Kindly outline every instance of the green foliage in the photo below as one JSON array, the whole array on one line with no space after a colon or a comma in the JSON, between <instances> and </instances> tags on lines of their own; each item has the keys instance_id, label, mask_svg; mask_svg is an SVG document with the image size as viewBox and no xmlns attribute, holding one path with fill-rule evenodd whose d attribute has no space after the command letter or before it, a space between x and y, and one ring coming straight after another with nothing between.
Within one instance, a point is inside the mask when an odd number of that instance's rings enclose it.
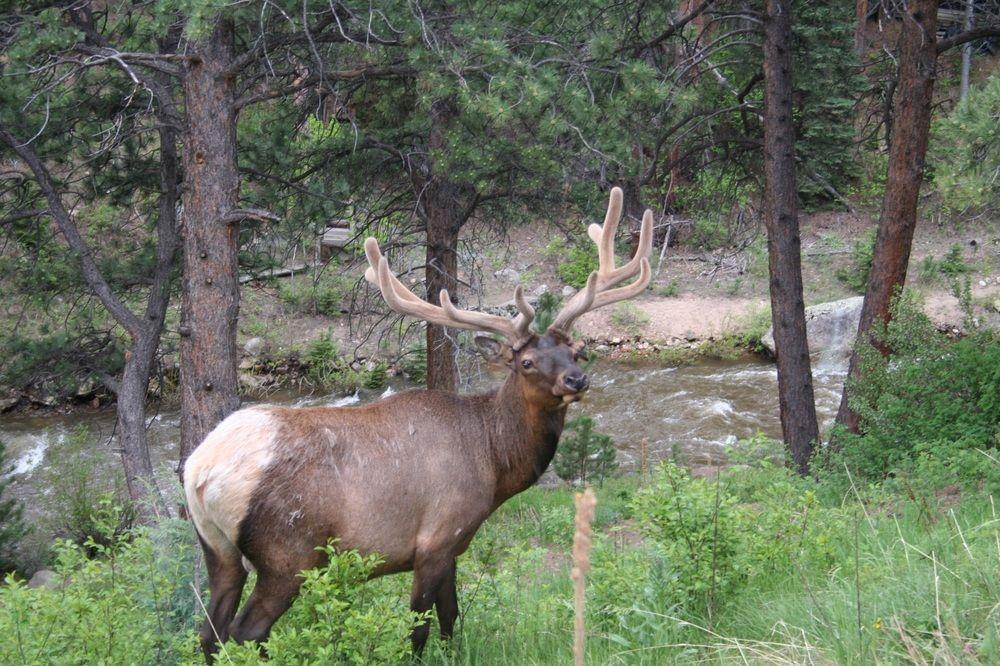
<instances>
[{"instance_id":1,"label":"green foliage","mask_svg":"<svg viewBox=\"0 0 1000 666\"><path fill-rule=\"evenodd\" d=\"M851 263L847 266L837 270L836 276L844 284L857 293L865 293L870 272L872 267L877 230L874 226L855 242L851 256Z\"/></svg>"},{"instance_id":2,"label":"green foliage","mask_svg":"<svg viewBox=\"0 0 1000 666\"><path fill-rule=\"evenodd\" d=\"M598 269L598 256L588 239L584 238L577 242L570 244L559 259L557 270L559 277L567 284L577 289L583 288L586 284L590 274Z\"/></svg>"},{"instance_id":3,"label":"green foliage","mask_svg":"<svg viewBox=\"0 0 1000 666\"><path fill-rule=\"evenodd\" d=\"M62 442L59 454L59 465L49 470L47 482L50 492L47 502L51 517L51 529L58 538L66 539L91 554L102 548L110 547L125 537L134 524L135 508L128 499L122 469L116 465L109 467L98 460L93 441L97 436L85 427L79 427Z\"/></svg>"},{"instance_id":4,"label":"green foliage","mask_svg":"<svg viewBox=\"0 0 1000 666\"><path fill-rule=\"evenodd\" d=\"M409 633L424 617L408 610L401 598L375 592L365 583L381 562L377 556L363 557L355 551L337 552L332 545L323 549L328 559L327 565L302 572L303 582L299 595L291 608L274 627L266 644L269 664L401 664L410 654ZM259 664L261 660L257 645L247 643L241 646L229 641L222 649L228 658L227 663L240 664Z\"/></svg>"},{"instance_id":5,"label":"green foliage","mask_svg":"<svg viewBox=\"0 0 1000 666\"><path fill-rule=\"evenodd\" d=\"M905 294L894 302L894 314L889 326L874 330L875 339L893 351L888 359L871 345L861 348L862 381L850 383L850 403L861 418L861 435L840 435L840 452L830 461L833 472L847 468L856 476L870 481L904 477L934 486L958 482L974 486L985 484L995 491L1000 483L1000 473L996 461L1000 438L1000 338L996 330L976 330L954 343L941 336L910 295Z\"/></svg>"},{"instance_id":6,"label":"green foliage","mask_svg":"<svg viewBox=\"0 0 1000 666\"><path fill-rule=\"evenodd\" d=\"M936 282L941 278L952 279L971 271L971 267L964 261L963 249L961 245L954 243L940 260L931 255L926 256L921 262L919 270L920 278L928 282Z\"/></svg>"},{"instance_id":7,"label":"green foliage","mask_svg":"<svg viewBox=\"0 0 1000 666\"><path fill-rule=\"evenodd\" d=\"M551 325L558 313L562 305L562 300L560 296L550 291L545 291L539 298L535 308L535 317L533 323L534 330L539 331L545 331Z\"/></svg>"},{"instance_id":8,"label":"green foliage","mask_svg":"<svg viewBox=\"0 0 1000 666\"><path fill-rule=\"evenodd\" d=\"M1000 73L993 71L985 83L971 89L968 98L948 115L933 124L929 162L933 167L933 179L946 207L958 212L968 209L995 208L1000 196L1000 128L996 118L1000 117Z\"/></svg>"},{"instance_id":9,"label":"green foliage","mask_svg":"<svg viewBox=\"0 0 1000 666\"><path fill-rule=\"evenodd\" d=\"M427 364L427 353L426 346L422 344L408 349L401 359L400 364L403 374L411 381L417 384L425 384L426 380Z\"/></svg>"},{"instance_id":10,"label":"green foliage","mask_svg":"<svg viewBox=\"0 0 1000 666\"><path fill-rule=\"evenodd\" d=\"M642 330L650 321L650 316L631 301L623 301L615 305L611 315L611 321L617 327L623 329L628 335L638 335Z\"/></svg>"},{"instance_id":11,"label":"green foliage","mask_svg":"<svg viewBox=\"0 0 1000 666\"><path fill-rule=\"evenodd\" d=\"M385 362L379 361L373 363L364 376L362 382L363 387L370 390L379 390L385 388L388 382L388 366Z\"/></svg>"},{"instance_id":12,"label":"green foliage","mask_svg":"<svg viewBox=\"0 0 1000 666\"><path fill-rule=\"evenodd\" d=\"M278 286L278 297L295 312L303 314L316 314L328 316L339 316L349 288L341 276L326 272L319 280L307 279L301 277L280 282Z\"/></svg>"},{"instance_id":13,"label":"green foliage","mask_svg":"<svg viewBox=\"0 0 1000 666\"><path fill-rule=\"evenodd\" d=\"M830 200L826 184L844 192L855 178L854 133L855 102L869 86L853 50L854 8L848 3L818 3L807 0L797 0L793 4L792 34L795 107L793 111L795 126L799 176L796 182L806 205Z\"/></svg>"},{"instance_id":14,"label":"green foliage","mask_svg":"<svg viewBox=\"0 0 1000 666\"><path fill-rule=\"evenodd\" d=\"M673 279L670 283L664 286L657 287L655 291L657 296L668 298L672 298L679 295L680 286L677 279Z\"/></svg>"},{"instance_id":15,"label":"green foliage","mask_svg":"<svg viewBox=\"0 0 1000 666\"><path fill-rule=\"evenodd\" d=\"M18 499L8 495L12 481L10 477L11 470L8 466L6 458L6 448L4 443L0 440L0 575L15 569L15 551L21 539L28 532L28 528L23 519L23 507Z\"/></svg>"},{"instance_id":16,"label":"green foliage","mask_svg":"<svg viewBox=\"0 0 1000 666\"><path fill-rule=\"evenodd\" d=\"M0 642L0 663L47 664L80 664L109 663L132 664L195 663L196 640L193 633L194 601L190 585L195 545L187 522L165 520L154 529L134 531L127 540L104 534L106 545L90 542L82 546L63 541L56 544L55 588L28 589L23 582L10 576L0 588L0 630L8 639Z\"/></svg>"},{"instance_id":17,"label":"green foliage","mask_svg":"<svg viewBox=\"0 0 1000 666\"><path fill-rule=\"evenodd\" d=\"M616 454L612 438L602 433L595 431L593 419L586 416L579 416L567 422L553 462L554 471L564 481L585 485L589 482L601 483L617 469Z\"/></svg>"}]
</instances>

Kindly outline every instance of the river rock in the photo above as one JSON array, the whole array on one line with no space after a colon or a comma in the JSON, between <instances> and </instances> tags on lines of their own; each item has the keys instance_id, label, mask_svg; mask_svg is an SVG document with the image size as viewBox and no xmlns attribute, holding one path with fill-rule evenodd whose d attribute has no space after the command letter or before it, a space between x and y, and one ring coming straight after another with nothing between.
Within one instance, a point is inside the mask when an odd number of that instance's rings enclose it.
<instances>
[{"instance_id":1,"label":"river rock","mask_svg":"<svg viewBox=\"0 0 1000 666\"><path fill-rule=\"evenodd\" d=\"M578 290L570 285L565 285L562 289L561 294L564 299L567 299L575 295Z\"/></svg>"},{"instance_id":2,"label":"river rock","mask_svg":"<svg viewBox=\"0 0 1000 666\"><path fill-rule=\"evenodd\" d=\"M40 588L57 589L60 585L57 575L54 571L46 569L41 569L36 572L27 583L27 587L33 589Z\"/></svg>"},{"instance_id":3,"label":"river rock","mask_svg":"<svg viewBox=\"0 0 1000 666\"><path fill-rule=\"evenodd\" d=\"M244 345L244 351L251 356L258 356L264 351L266 344L262 337L252 337Z\"/></svg>"},{"instance_id":4,"label":"river rock","mask_svg":"<svg viewBox=\"0 0 1000 666\"><path fill-rule=\"evenodd\" d=\"M13 396L0 398L0 413L4 413L14 408L20 401L20 396Z\"/></svg>"},{"instance_id":5,"label":"river rock","mask_svg":"<svg viewBox=\"0 0 1000 666\"><path fill-rule=\"evenodd\" d=\"M862 295L849 298L810 306L805 310L808 342L810 353L845 357L850 354L858 327L863 300ZM774 355L775 346L772 327L761 339L761 343Z\"/></svg>"}]
</instances>

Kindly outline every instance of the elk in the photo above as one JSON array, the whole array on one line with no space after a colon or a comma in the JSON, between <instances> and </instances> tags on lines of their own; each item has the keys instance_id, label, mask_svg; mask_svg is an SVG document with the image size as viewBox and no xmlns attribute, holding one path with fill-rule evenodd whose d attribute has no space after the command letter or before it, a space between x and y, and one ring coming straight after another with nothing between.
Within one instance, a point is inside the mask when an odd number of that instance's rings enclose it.
<instances>
[{"instance_id":1,"label":"elk","mask_svg":"<svg viewBox=\"0 0 1000 666\"><path fill-rule=\"evenodd\" d=\"M437 306L418 298L393 274L375 239L366 239L366 279L377 286L391 310L442 326L495 333L502 339L476 337L480 352L510 368L506 382L492 393L464 396L429 390L408 390L364 406L292 408L259 405L235 412L219 424L190 456L183 471L187 505L204 553L210 591L207 617L199 636L209 664L220 641L265 641L274 622L290 607L301 585L300 571L323 564L320 548L335 538L337 548L378 554L382 561L374 576L413 570L411 609L423 613L436 606L442 638L450 638L457 615L456 557L465 551L481 524L507 499L533 485L549 465L561 434L568 405L581 399L590 384L578 364L584 351L569 335L573 324L586 311L639 295L651 280L652 212L643 215L638 252L626 265L615 268L614 239L622 207L622 191L614 187L603 226L592 223L587 232L598 248L599 266L543 333L530 330L535 313L518 286L513 293L519 313L514 319L457 308L443 289ZM257 570L257 584L237 617L236 611L247 575L244 559ZM429 634L426 622L411 634L414 652L420 653ZM628 286L616 286L637 276Z\"/></svg>"}]
</instances>

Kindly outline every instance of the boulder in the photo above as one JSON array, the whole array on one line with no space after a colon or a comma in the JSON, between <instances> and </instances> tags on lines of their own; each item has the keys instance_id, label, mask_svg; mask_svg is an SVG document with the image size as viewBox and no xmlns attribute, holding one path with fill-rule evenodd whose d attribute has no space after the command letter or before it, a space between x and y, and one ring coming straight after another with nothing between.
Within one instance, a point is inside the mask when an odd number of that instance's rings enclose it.
<instances>
[{"instance_id":1,"label":"boulder","mask_svg":"<svg viewBox=\"0 0 1000 666\"><path fill-rule=\"evenodd\" d=\"M569 299L577 293L577 289L569 285L564 285L561 291L561 294L564 299Z\"/></svg>"},{"instance_id":2,"label":"boulder","mask_svg":"<svg viewBox=\"0 0 1000 666\"><path fill-rule=\"evenodd\" d=\"M27 583L27 587L31 589L42 588L55 589L60 587L60 582L55 572L47 569L41 569L36 572Z\"/></svg>"},{"instance_id":3,"label":"boulder","mask_svg":"<svg viewBox=\"0 0 1000 666\"><path fill-rule=\"evenodd\" d=\"M243 346L245 353L251 356L258 356L264 351L266 344L263 338L259 337L252 337Z\"/></svg>"},{"instance_id":4,"label":"boulder","mask_svg":"<svg viewBox=\"0 0 1000 666\"><path fill-rule=\"evenodd\" d=\"M850 354L858 327L863 300L862 295L836 301L809 306L805 311L809 349L811 354L820 354L831 357L846 358ZM761 342L772 354L776 353L772 327L761 339Z\"/></svg>"},{"instance_id":5,"label":"boulder","mask_svg":"<svg viewBox=\"0 0 1000 666\"><path fill-rule=\"evenodd\" d=\"M508 282L512 284L516 284L520 283L521 275L517 270L509 267L505 267L495 272L495 277Z\"/></svg>"}]
</instances>

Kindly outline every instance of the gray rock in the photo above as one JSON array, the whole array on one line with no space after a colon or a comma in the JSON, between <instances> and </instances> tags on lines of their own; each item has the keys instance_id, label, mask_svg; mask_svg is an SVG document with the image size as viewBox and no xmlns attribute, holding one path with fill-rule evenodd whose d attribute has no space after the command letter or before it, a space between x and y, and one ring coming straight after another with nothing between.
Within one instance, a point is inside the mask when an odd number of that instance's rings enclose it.
<instances>
[{"instance_id":1,"label":"gray rock","mask_svg":"<svg viewBox=\"0 0 1000 666\"><path fill-rule=\"evenodd\" d=\"M244 350L248 355L257 356L263 352L266 346L265 340L259 337L255 337L248 340L244 345Z\"/></svg>"},{"instance_id":2,"label":"gray rock","mask_svg":"<svg viewBox=\"0 0 1000 666\"><path fill-rule=\"evenodd\" d=\"M540 284L534 289L530 292L530 296L535 298L539 298L548 291L548 286L545 284Z\"/></svg>"},{"instance_id":3,"label":"gray rock","mask_svg":"<svg viewBox=\"0 0 1000 666\"><path fill-rule=\"evenodd\" d=\"M505 280L513 284L516 284L520 282L521 276L519 272L512 268L506 267L495 272L495 276L499 279Z\"/></svg>"},{"instance_id":4,"label":"gray rock","mask_svg":"<svg viewBox=\"0 0 1000 666\"><path fill-rule=\"evenodd\" d=\"M6 398L0 398L0 413L6 412L14 408L20 401L20 396L11 396Z\"/></svg>"},{"instance_id":5,"label":"gray rock","mask_svg":"<svg viewBox=\"0 0 1000 666\"><path fill-rule=\"evenodd\" d=\"M809 350L811 354L820 354L832 358L846 358L850 354L856 334L863 302L862 295L836 301L814 305L805 309ZM772 327L763 337L761 342L772 354L776 353Z\"/></svg>"},{"instance_id":6,"label":"gray rock","mask_svg":"<svg viewBox=\"0 0 1000 666\"><path fill-rule=\"evenodd\" d=\"M52 589L57 589L60 585L57 575L54 571L46 569L41 569L33 575L26 586L31 589L43 588Z\"/></svg>"},{"instance_id":7,"label":"gray rock","mask_svg":"<svg viewBox=\"0 0 1000 666\"><path fill-rule=\"evenodd\" d=\"M564 299L568 299L577 293L577 289L570 285L566 285L561 289L561 294Z\"/></svg>"}]
</instances>

